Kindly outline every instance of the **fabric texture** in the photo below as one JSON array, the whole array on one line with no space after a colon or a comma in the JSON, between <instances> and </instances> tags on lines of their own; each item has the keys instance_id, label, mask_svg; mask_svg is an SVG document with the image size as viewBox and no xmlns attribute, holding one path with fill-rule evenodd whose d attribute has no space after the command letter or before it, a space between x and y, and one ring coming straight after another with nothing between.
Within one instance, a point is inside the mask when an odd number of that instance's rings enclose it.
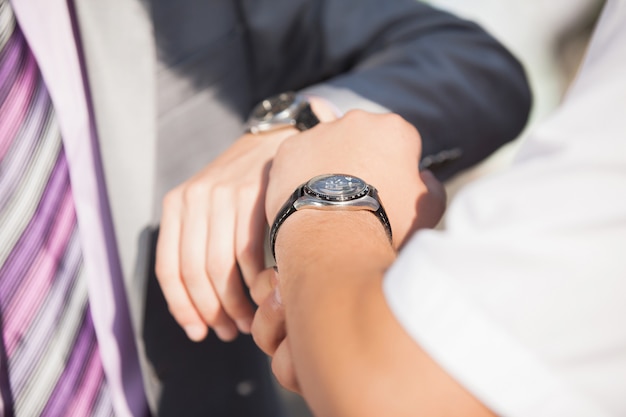
<instances>
[{"instance_id":1,"label":"fabric texture","mask_svg":"<svg viewBox=\"0 0 626 417\"><path fill-rule=\"evenodd\" d=\"M2 312L2 344L7 366L3 367L2 386L4 410L7 415L24 416L59 416L63 415L106 416L113 414L87 298L87 291L67 163L52 104L36 62L14 17L9 2L0 0L0 134L0 257L0 304Z\"/></svg>"},{"instance_id":2,"label":"fabric texture","mask_svg":"<svg viewBox=\"0 0 626 417\"><path fill-rule=\"evenodd\" d=\"M622 79L626 66L626 0L608 0L580 71L560 108L528 137L510 169L472 184L460 192L447 213L445 231L421 231L408 243L387 275L383 286L390 307L407 332L452 376L499 416L624 416L626 405L623 389L626 384L626 304L623 299L626 292L626 153L626 85Z\"/></svg>"}]
</instances>

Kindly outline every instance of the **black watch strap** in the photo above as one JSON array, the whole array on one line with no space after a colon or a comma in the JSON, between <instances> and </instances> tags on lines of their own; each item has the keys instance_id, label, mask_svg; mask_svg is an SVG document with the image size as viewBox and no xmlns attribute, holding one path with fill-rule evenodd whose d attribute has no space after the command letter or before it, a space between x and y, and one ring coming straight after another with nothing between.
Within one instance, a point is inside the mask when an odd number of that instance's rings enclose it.
<instances>
[{"instance_id":1,"label":"black watch strap","mask_svg":"<svg viewBox=\"0 0 626 417\"><path fill-rule=\"evenodd\" d=\"M388 237L390 242L393 242L392 237L392 231L389 219L380 201L378 194L377 189L370 185L368 194L374 198L379 202L379 208L375 211L371 212L376 215L383 225L383 226Z\"/></svg>"},{"instance_id":2,"label":"black watch strap","mask_svg":"<svg viewBox=\"0 0 626 417\"><path fill-rule=\"evenodd\" d=\"M301 110L295 121L296 122L295 126L298 130L302 131L307 130L311 128L320 123L320 121L314 113L309 103L307 103Z\"/></svg>"},{"instance_id":3,"label":"black watch strap","mask_svg":"<svg viewBox=\"0 0 626 417\"><path fill-rule=\"evenodd\" d=\"M294 205L295 201L303 195L304 189L304 184L296 189L281 208L278 213L271 227L269 235L270 247L272 252L272 256L275 260L275 244L277 233L280 227L287 218L296 211L297 211Z\"/></svg>"}]
</instances>

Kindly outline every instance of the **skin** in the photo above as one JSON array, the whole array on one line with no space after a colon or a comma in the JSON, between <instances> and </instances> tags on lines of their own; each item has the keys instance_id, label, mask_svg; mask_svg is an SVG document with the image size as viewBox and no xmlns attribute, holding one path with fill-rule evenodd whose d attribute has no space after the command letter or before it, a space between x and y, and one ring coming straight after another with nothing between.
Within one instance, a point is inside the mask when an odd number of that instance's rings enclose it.
<instances>
[{"instance_id":1,"label":"skin","mask_svg":"<svg viewBox=\"0 0 626 417\"><path fill-rule=\"evenodd\" d=\"M163 201L163 211L156 255L156 274L171 313L191 340L199 341L205 338L211 327L224 342L235 339L239 331L249 334L254 312L253 307L245 294L244 285L248 285L265 268L263 245L266 223L264 206L269 166L279 146L287 138L300 133L294 128L286 128L257 135L245 134L220 156L193 177L167 193ZM311 106L322 122L336 119L333 108L322 99L312 98Z\"/></svg>"},{"instance_id":2,"label":"skin","mask_svg":"<svg viewBox=\"0 0 626 417\"><path fill-rule=\"evenodd\" d=\"M395 259L397 250L417 229L435 226L445 207L445 197L440 185L428 173L418 174L415 157L419 155L419 134L397 116L377 116L356 112L315 132L286 140L280 147L271 169L266 202L268 219L273 219L282 204L298 184L315 175L337 171L358 176L377 187L394 231L394 243L390 244L379 221L368 212L304 210L295 213L286 220L278 233L276 245L277 271L270 269L263 271L254 282L252 294L260 303L252 328L254 340L272 359L272 369L282 385L303 395L316 416L468 416L491 416L495 415L447 374L403 329L387 306L382 289L383 275ZM285 185L285 172L290 172L294 180ZM296 156L312 152L305 162Z\"/></svg>"}]
</instances>

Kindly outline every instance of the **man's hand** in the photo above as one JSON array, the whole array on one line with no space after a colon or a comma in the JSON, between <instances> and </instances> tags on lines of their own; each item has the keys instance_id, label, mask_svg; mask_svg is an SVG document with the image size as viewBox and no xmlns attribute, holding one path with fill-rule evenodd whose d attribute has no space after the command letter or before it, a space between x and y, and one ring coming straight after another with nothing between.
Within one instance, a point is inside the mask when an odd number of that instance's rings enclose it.
<instances>
[{"instance_id":1,"label":"man's hand","mask_svg":"<svg viewBox=\"0 0 626 417\"><path fill-rule=\"evenodd\" d=\"M245 294L241 278L247 283L264 268L263 238L265 230L264 202L269 164L281 142L297 130L289 128L261 135L245 135L202 171L167 194L163 203L163 211L157 248L156 273L171 313L193 341L203 340L211 326L222 340L233 340L239 331L249 333L254 309Z\"/></svg>"},{"instance_id":2,"label":"man's hand","mask_svg":"<svg viewBox=\"0 0 626 417\"><path fill-rule=\"evenodd\" d=\"M299 387L293 366L286 330L285 313L280 292L277 273L273 268L269 268L259 274L251 288L251 294L254 300L258 303L259 307L255 315L252 327L252 334L255 342L263 352L272 357L272 370L278 382L284 387L295 392L299 392Z\"/></svg>"},{"instance_id":3,"label":"man's hand","mask_svg":"<svg viewBox=\"0 0 626 417\"><path fill-rule=\"evenodd\" d=\"M335 173L357 176L376 187L390 220L394 238L394 246L399 249L410 234L419 228L436 226L445 208L445 192L442 185L428 172L420 173L418 167L421 151L421 139L416 129L399 116L391 114L371 114L360 111L352 111L341 119L293 137L283 142L272 164L266 202L266 211L270 225L280 208L296 187L317 175Z\"/></svg>"},{"instance_id":4,"label":"man's hand","mask_svg":"<svg viewBox=\"0 0 626 417\"><path fill-rule=\"evenodd\" d=\"M269 166L280 144L288 137L299 133L295 128L286 128L257 135L245 134L226 151L199 173L165 195L156 256L156 274L172 315L184 329L191 340L199 341L205 338L209 327L213 328L219 338L226 341L234 339L239 331L249 333L254 311L244 291L242 280L248 285L264 267L264 240L266 224L264 206ZM312 98L311 105L321 122L335 119L334 112L328 103L318 98Z\"/></svg>"},{"instance_id":5,"label":"man's hand","mask_svg":"<svg viewBox=\"0 0 626 417\"><path fill-rule=\"evenodd\" d=\"M445 206L445 192L441 184L428 172L419 173L418 166L421 149L421 140L416 130L396 115L374 115L356 111L348 114L342 119L289 139L282 144L272 165L266 203L268 221L272 221L281 206L297 186L316 175L327 173L343 173L358 176L377 188L390 220L394 234L394 247L399 248L415 229L437 225ZM320 258L313 259L277 259L281 275L271 269L265 270L255 279L251 294L259 305L252 327L252 334L256 343L264 352L272 357L272 369L278 381L285 387L300 393L300 387L292 355L285 312L299 310L300 308L284 304L281 290L291 295L294 286L292 269L295 265L308 270L307 266ZM290 241L286 246L297 251L297 242ZM378 227L377 221L372 220L373 227ZM314 246L321 242L309 242Z\"/></svg>"},{"instance_id":6,"label":"man's hand","mask_svg":"<svg viewBox=\"0 0 626 417\"><path fill-rule=\"evenodd\" d=\"M257 344L272 357L272 368L280 383L302 394L316 415L454 415L491 416L495 415L445 372L410 336L390 309L382 289L385 273L395 260L396 252L417 228L435 226L443 212L445 202L443 190L429 173L419 173L420 138L417 131L397 116L352 112L342 119L285 140L276 155L270 173L266 204L268 219L273 219L283 203L298 185L316 175L328 173L343 173L357 176L377 187L394 231L394 246L390 245L383 227L373 215L364 211L304 210L293 213L283 222L276 239L276 256L278 275L269 270L260 274L255 283L254 297L261 299L252 327L252 334ZM367 399L363 401L363 392L368 392ZM389 401L390 392L394 395L394 401Z\"/></svg>"}]
</instances>

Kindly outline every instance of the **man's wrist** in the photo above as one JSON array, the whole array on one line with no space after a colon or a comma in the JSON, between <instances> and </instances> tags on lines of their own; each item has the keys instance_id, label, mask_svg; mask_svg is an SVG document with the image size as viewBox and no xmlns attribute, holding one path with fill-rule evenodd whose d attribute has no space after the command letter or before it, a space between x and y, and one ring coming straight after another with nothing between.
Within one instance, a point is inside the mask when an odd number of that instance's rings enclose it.
<instances>
[{"instance_id":1,"label":"man's wrist","mask_svg":"<svg viewBox=\"0 0 626 417\"><path fill-rule=\"evenodd\" d=\"M282 264L286 260L295 260L299 263L315 262L327 257L330 262L334 262L336 256L341 256L344 252L347 258L354 250L378 252L383 257L395 257L395 251L382 224L372 214L365 211L337 211L315 210L304 210L296 212L284 222L275 240L275 252L277 264Z\"/></svg>"}]
</instances>

